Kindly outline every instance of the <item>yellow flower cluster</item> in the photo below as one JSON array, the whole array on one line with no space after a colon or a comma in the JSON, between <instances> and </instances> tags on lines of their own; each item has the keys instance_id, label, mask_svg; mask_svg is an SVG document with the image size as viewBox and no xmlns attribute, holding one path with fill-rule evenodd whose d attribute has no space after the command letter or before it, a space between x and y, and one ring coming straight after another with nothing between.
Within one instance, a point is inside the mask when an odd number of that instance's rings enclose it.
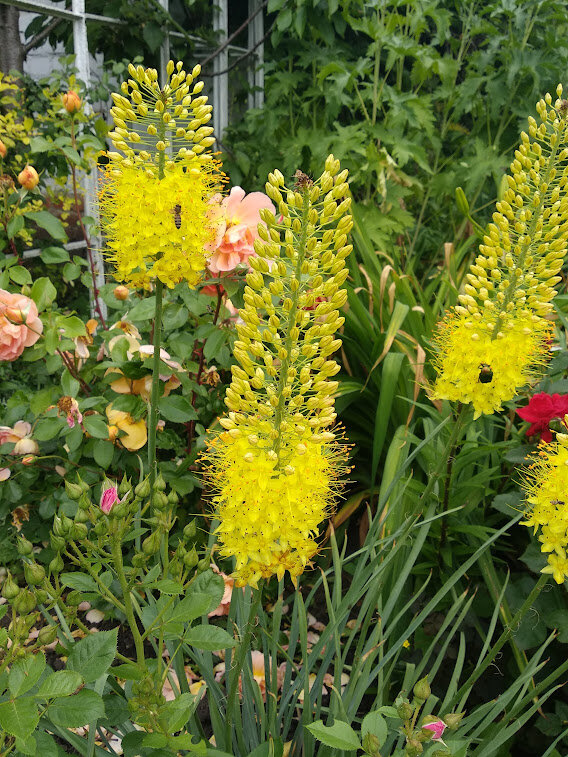
<instances>
[{"instance_id":1,"label":"yellow flower cluster","mask_svg":"<svg viewBox=\"0 0 568 757\"><path fill-rule=\"evenodd\" d=\"M527 502L530 508L528 516L521 524L533 528L534 534L540 529L541 552L548 553L548 564L541 572L552 574L555 581L560 585L568 575L568 560L567 556L568 540L568 434L557 434L555 442L541 449L523 484L527 494ZM567 415L564 423L568 423Z\"/></svg>"},{"instance_id":2,"label":"yellow flower cluster","mask_svg":"<svg viewBox=\"0 0 568 757\"><path fill-rule=\"evenodd\" d=\"M541 123L529 117L529 133L522 133L520 146L510 167L511 173L503 200L498 202L477 257L467 275L467 281L454 312L447 317L438 332L439 355L436 366L439 375L433 398L458 400L465 403L473 402L476 414L496 412L503 402L513 398L518 387L527 382L543 362L547 338L546 317L551 311L551 305L568 241L568 197L565 190L568 180L568 101L560 99L562 88L560 84L557 89L558 98L553 105L550 93L536 105ZM522 349L526 350L523 355L507 354Z\"/></svg>"},{"instance_id":3,"label":"yellow flower cluster","mask_svg":"<svg viewBox=\"0 0 568 757\"><path fill-rule=\"evenodd\" d=\"M167 68L169 82L160 88L156 70L130 64L129 71L132 78L122 84L123 94L113 93L114 106L111 110L115 126L109 135L119 152L110 152L100 198L102 222L111 259L116 266L116 277L134 287L149 288L151 281L158 279L171 288L183 280L195 286L207 263L205 248L215 236L211 225L208 201L219 189L222 176L213 157L207 150L213 143L212 127L206 125L211 118L211 107L202 93L203 81L194 82L201 69L197 65L190 74L183 70L183 64L170 61Z\"/></svg>"},{"instance_id":4,"label":"yellow flower cluster","mask_svg":"<svg viewBox=\"0 0 568 757\"><path fill-rule=\"evenodd\" d=\"M340 172L339 162L329 155L322 175L315 181L297 171L295 188L288 188L280 171L269 174L266 192L278 207L279 221L268 209L260 212L265 225L258 225L260 238L255 243L256 256L248 260L253 270L248 274L234 355L239 364L233 367L233 377L225 399L229 412L220 422L225 430L211 443L206 457L215 494L222 555L236 557L236 583L256 585L260 578L289 573L294 581L317 550L317 527L329 511L335 499L344 458L331 427L336 419L333 396L339 383L331 379L340 368L331 357L342 342L334 336L344 321L338 310L346 302L346 291L341 288L348 274L344 262L353 247L346 242L352 223L346 171Z\"/></svg>"}]
</instances>

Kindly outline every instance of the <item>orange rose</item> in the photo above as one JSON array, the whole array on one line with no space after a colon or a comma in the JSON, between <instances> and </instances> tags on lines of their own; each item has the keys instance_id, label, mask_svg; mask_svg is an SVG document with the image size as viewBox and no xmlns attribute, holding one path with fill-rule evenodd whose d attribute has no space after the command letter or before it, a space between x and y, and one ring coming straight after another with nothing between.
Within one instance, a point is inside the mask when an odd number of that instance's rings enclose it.
<instances>
[{"instance_id":1,"label":"orange rose","mask_svg":"<svg viewBox=\"0 0 568 757\"><path fill-rule=\"evenodd\" d=\"M76 113L81 107L82 103L81 99L77 93L73 90L69 90L68 92L62 95L62 99L65 110L69 113L72 114Z\"/></svg>"},{"instance_id":2,"label":"orange rose","mask_svg":"<svg viewBox=\"0 0 568 757\"><path fill-rule=\"evenodd\" d=\"M27 165L20 173L17 178L20 185L27 190L32 190L36 187L39 182L39 176L37 172L33 166Z\"/></svg>"}]
</instances>

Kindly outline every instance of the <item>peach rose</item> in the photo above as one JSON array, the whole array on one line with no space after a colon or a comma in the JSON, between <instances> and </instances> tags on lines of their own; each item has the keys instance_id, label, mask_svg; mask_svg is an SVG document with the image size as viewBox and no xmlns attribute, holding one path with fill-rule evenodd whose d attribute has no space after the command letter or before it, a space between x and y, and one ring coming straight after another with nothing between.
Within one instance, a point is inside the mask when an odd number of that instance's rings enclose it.
<instances>
[{"instance_id":1,"label":"peach rose","mask_svg":"<svg viewBox=\"0 0 568 757\"><path fill-rule=\"evenodd\" d=\"M241 187L237 186L231 189L229 196L224 198L212 214L213 222L216 227L216 239L209 248L213 253L208 263L209 270L213 273L232 271L239 263L247 263L248 257L254 254L254 242L258 235L257 227L261 219L259 211L264 208L275 212L274 205L264 193L254 192L247 195Z\"/></svg>"},{"instance_id":2,"label":"peach rose","mask_svg":"<svg viewBox=\"0 0 568 757\"><path fill-rule=\"evenodd\" d=\"M69 90L68 92L62 95L63 106L68 113L73 114L77 112L81 107L82 101L78 94L73 90Z\"/></svg>"},{"instance_id":3,"label":"peach rose","mask_svg":"<svg viewBox=\"0 0 568 757\"><path fill-rule=\"evenodd\" d=\"M17 178L19 183L25 189L29 191L33 190L39 182L39 176L36 170L33 166L27 165L19 174Z\"/></svg>"},{"instance_id":4,"label":"peach rose","mask_svg":"<svg viewBox=\"0 0 568 757\"><path fill-rule=\"evenodd\" d=\"M43 330L43 324L39 317L37 308L32 299L20 294L16 294L0 289L0 360L12 361L20 357L25 348L33 345L39 338Z\"/></svg>"}]
</instances>

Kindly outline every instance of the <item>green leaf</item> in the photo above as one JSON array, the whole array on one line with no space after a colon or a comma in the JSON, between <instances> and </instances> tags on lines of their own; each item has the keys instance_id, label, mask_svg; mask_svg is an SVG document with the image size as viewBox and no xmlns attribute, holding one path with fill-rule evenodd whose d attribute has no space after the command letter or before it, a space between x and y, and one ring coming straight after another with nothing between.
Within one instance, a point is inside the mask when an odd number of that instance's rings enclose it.
<instances>
[{"instance_id":1,"label":"green leaf","mask_svg":"<svg viewBox=\"0 0 568 757\"><path fill-rule=\"evenodd\" d=\"M197 593L209 595L210 600L210 604L206 612L209 612L218 607L221 602L224 592L224 581L221 575L214 573L210 568L197 576L191 585L191 591Z\"/></svg>"},{"instance_id":2,"label":"green leaf","mask_svg":"<svg viewBox=\"0 0 568 757\"><path fill-rule=\"evenodd\" d=\"M34 282L31 291L31 297L36 304L40 312L46 309L55 299L57 293L55 288L49 278L45 277L41 277Z\"/></svg>"},{"instance_id":3,"label":"green leaf","mask_svg":"<svg viewBox=\"0 0 568 757\"><path fill-rule=\"evenodd\" d=\"M79 391L80 385L79 381L70 374L69 370L65 368L62 373L61 380L61 384L64 394L75 398Z\"/></svg>"},{"instance_id":4,"label":"green leaf","mask_svg":"<svg viewBox=\"0 0 568 757\"><path fill-rule=\"evenodd\" d=\"M19 696L33 688L41 676L46 666L46 661L44 653L40 652L35 655L30 655L16 661L12 666L9 676L9 687L10 691L13 696Z\"/></svg>"},{"instance_id":5,"label":"green leaf","mask_svg":"<svg viewBox=\"0 0 568 757\"><path fill-rule=\"evenodd\" d=\"M9 239L13 238L23 229L25 224L23 215L14 215L10 220L7 225L7 234Z\"/></svg>"},{"instance_id":6,"label":"green leaf","mask_svg":"<svg viewBox=\"0 0 568 757\"><path fill-rule=\"evenodd\" d=\"M204 349L204 356L207 362L214 360L220 349L225 345L227 338L227 329L216 329L205 342Z\"/></svg>"},{"instance_id":7,"label":"green leaf","mask_svg":"<svg viewBox=\"0 0 568 757\"><path fill-rule=\"evenodd\" d=\"M90 415L83 418L83 424L86 430L92 437L103 440L107 440L109 435L107 424L101 415Z\"/></svg>"},{"instance_id":8,"label":"green leaf","mask_svg":"<svg viewBox=\"0 0 568 757\"><path fill-rule=\"evenodd\" d=\"M80 572L74 572L72 573L63 573L61 576L61 583L69 588L84 592L94 592L98 591L97 584L91 576Z\"/></svg>"},{"instance_id":9,"label":"green leaf","mask_svg":"<svg viewBox=\"0 0 568 757\"><path fill-rule=\"evenodd\" d=\"M81 273L81 270L80 266L74 263L66 263L63 268L62 274L64 279L67 281L73 281L79 277Z\"/></svg>"},{"instance_id":10,"label":"green leaf","mask_svg":"<svg viewBox=\"0 0 568 757\"><path fill-rule=\"evenodd\" d=\"M61 670L53 673L43 680L36 695L38 698L48 699L56 697L70 696L83 684L84 680L81 674L75 671L67 670Z\"/></svg>"},{"instance_id":11,"label":"green leaf","mask_svg":"<svg viewBox=\"0 0 568 757\"><path fill-rule=\"evenodd\" d=\"M19 285L31 284L32 280L31 274L25 267L16 265L9 268L9 272L11 280L15 283Z\"/></svg>"},{"instance_id":12,"label":"green leaf","mask_svg":"<svg viewBox=\"0 0 568 757\"><path fill-rule=\"evenodd\" d=\"M47 441L56 437L63 427L63 423L62 419L55 417L51 418L41 418L36 425L34 431L34 438L38 441Z\"/></svg>"},{"instance_id":13,"label":"green leaf","mask_svg":"<svg viewBox=\"0 0 568 757\"><path fill-rule=\"evenodd\" d=\"M184 586L180 583L171 579L163 579L158 581L150 586L151 589L160 591L161 593L169 595L178 595L184 592Z\"/></svg>"},{"instance_id":14,"label":"green leaf","mask_svg":"<svg viewBox=\"0 0 568 757\"><path fill-rule=\"evenodd\" d=\"M93 448L93 456L96 462L101 468L106 469L110 466L114 455L114 445L108 440L97 439L94 443Z\"/></svg>"},{"instance_id":15,"label":"green leaf","mask_svg":"<svg viewBox=\"0 0 568 757\"><path fill-rule=\"evenodd\" d=\"M58 327L63 330L64 334L70 339L81 336L85 337L87 334L85 325L81 319L76 316L60 316L57 320Z\"/></svg>"},{"instance_id":16,"label":"green leaf","mask_svg":"<svg viewBox=\"0 0 568 757\"><path fill-rule=\"evenodd\" d=\"M164 33L162 27L152 21L146 21L143 26L142 35L151 52L155 52L161 45L164 37Z\"/></svg>"},{"instance_id":17,"label":"green leaf","mask_svg":"<svg viewBox=\"0 0 568 757\"><path fill-rule=\"evenodd\" d=\"M362 721L361 730L361 735L363 739L368 732L376 736L379 742L379 747L383 744L387 737L388 733L388 728L385 720L378 711L374 711L367 714Z\"/></svg>"},{"instance_id":18,"label":"green leaf","mask_svg":"<svg viewBox=\"0 0 568 757\"><path fill-rule=\"evenodd\" d=\"M94 723L105 715L104 703L102 697L97 693L89 689L83 689L73 696L63 697L54 700L52 704L48 707L47 714L49 718L54 724L68 728L74 728ZM94 634L91 638L95 638L101 634Z\"/></svg>"},{"instance_id":19,"label":"green leaf","mask_svg":"<svg viewBox=\"0 0 568 757\"><path fill-rule=\"evenodd\" d=\"M174 733L182 729L185 725L195 709L200 698L187 692L177 697L172 701L168 702L162 709L163 714L167 720L167 729L169 733Z\"/></svg>"},{"instance_id":20,"label":"green leaf","mask_svg":"<svg viewBox=\"0 0 568 757\"><path fill-rule=\"evenodd\" d=\"M160 415L171 422L182 423L192 420L196 420L198 416L189 399L180 395L171 395L167 397L163 397L159 400L158 407Z\"/></svg>"},{"instance_id":21,"label":"green leaf","mask_svg":"<svg viewBox=\"0 0 568 757\"><path fill-rule=\"evenodd\" d=\"M155 296L151 296L140 301L127 313L130 320L137 321L149 320L154 317L156 300Z\"/></svg>"},{"instance_id":22,"label":"green leaf","mask_svg":"<svg viewBox=\"0 0 568 757\"><path fill-rule=\"evenodd\" d=\"M64 227L61 221L49 212L45 210L32 212L27 214L28 218L36 223L40 227L44 229L51 237L59 241L67 241L67 236Z\"/></svg>"},{"instance_id":23,"label":"green leaf","mask_svg":"<svg viewBox=\"0 0 568 757\"><path fill-rule=\"evenodd\" d=\"M43 249L40 254L40 257L43 262L47 264L56 264L66 262L70 260L68 251L61 247L50 246Z\"/></svg>"},{"instance_id":24,"label":"green leaf","mask_svg":"<svg viewBox=\"0 0 568 757\"><path fill-rule=\"evenodd\" d=\"M25 741L34 731L39 721L39 712L35 702L30 696L4 702L0 704L0 726L8 733L16 737Z\"/></svg>"},{"instance_id":25,"label":"green leaf","mask_svg":"<svg viewBox=\"0 0 568 757\"><path fill-rule=\"evenodd\" d=\"M232 636L222 628L215 626L204 624L189 629L184 638L188 644L199 649L214 651L228 648L236 646L236 642Z\"/></svg>"},{"instance_id":26,"label":"green leaf","mask_svg":"<svg viewBox=\"0 0 568 757\"><path fill-rule=\"evenodd\" d=\"M178 603L172 607L167 616L168 622L189 622L205 614L209 611L210 603L210 599L208 595L204 594L196 593L190 589L191 593Z\"/></svg>"},{"instance_id":27,"label":"green leaf","mask_svg":"<svg viewBox=\"0 0 568 757\"><path fill-rule=\"evenodd\" d=\"M40 136L30 138L30 149L31 153L39 153L48 151L53 148L53 144L45 138Z\"/></svg>"},{"instance_id":28,"label":"green leaf","mask_svg":"<svg viewBox=\"0 0 568 757\"><path fill-rule=\"evenodd\" d=\"M85 638L75 644L68 659L67 668L81 673L87 682L95 681L107 672L116 655L118 628L108 631L102 631Z\"/></svg>"},{"instance_id":29,"label":"green leaf","mask_svg":"<svg viewBox=\"0 0 568 757\"><path fill-rule=\"evenodd\" d=\"M317 739L326 745L336 749L347 750L354 750L362 748L357 734L347 723L336 720L332 726L325 726L321 720L319 720L310 725L306 725L307 730Z\"/></svg>"}]
</instances>

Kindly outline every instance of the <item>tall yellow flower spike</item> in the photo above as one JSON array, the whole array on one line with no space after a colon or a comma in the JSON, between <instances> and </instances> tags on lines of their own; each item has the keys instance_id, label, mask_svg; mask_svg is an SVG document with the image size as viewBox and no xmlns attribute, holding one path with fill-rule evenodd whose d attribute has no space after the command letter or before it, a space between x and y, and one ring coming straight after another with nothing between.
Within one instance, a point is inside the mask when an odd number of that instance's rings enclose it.
<instances>
[{"instance_id":1,"label":"tall yellow flower spike","mask_svg":"<svg viewBox=\"0 0 568 757\"><path fill-rule=\"evenodd\" d=\"M555 581L560 585L568 576L568 560L567 556L568 540L568 434L556 434L556 442L541 446L534 461L525 477L524 486L527 496L527 502L530 508L526 518L521 524L532 528L535 534L540 530L539 538L542 553L548 553L548 563L541 572L552 574ZM563 421L568 425L568 415Z\"/></svg>"},{"instance_id":2,"label":"tall yellow flower spike","mask_svg":"<svg viewBox=\"0 0 568 757\"><path fill-rule=\"evenodd\" d=\"M106 236L110 260L116 265L116 278L134 287L148 288L153 280L158 279L169 287L186 280L193 287L200 278L207 262L206 247L213 237L209 216L209 199L219 188L221 176L216 162L207 150L214 142L212 127L206 125L211 118L211 107L201 93L204 82L196 81L201 67L195 66L191 73L184 72L182 63L170 61L167 67L169 82L160 88L156 70L130 64L128 69L132 78L122 84L123 94L113 93L114 106L110 111L116 128L108 134L119 152L110 152L100 197L102 224Z\"/></svg>"},{"instance_id":3,"label":"tall yellow flower spike","mask_svg":"<svg viewBox=\"0 0 568 757\"><path fill-rule=\"evenodd\" d=\"M337 495L345 458L331 428L336 420L333 397L339 383L331 378L340 370L331 356L342 342L334 336L345 320L338 313L348 294L341 288L348 274L344 261L352 249L346 238L352 227L346 170L340 172L339 162L329 155L322 175L314 182L298 170L294 188L287 188L280 170L270 174L265 190L278 207L279 220L268 210L261 211L260 239L255 242L256 257L249 258L252 272L248 274L234 355L240 365L232 367L233 377L225 399L229 413L219 421L225 430L213 439L206 454L219 522L218 532L223 556L236 558L235 577L238 585L256 585L260 578L276 575L280 580L287 570L294 582L317 551L316 530L329 511Z\"/></svg>"},{"instance_id":4,"label":"tall yellow flower spike","mask_svg":"<svg viewBox=\"0 0 568 757\"><path fill-rule=\"evenodd\" d=\"M553 105L550 93L536 105L541 123L529 117L529 134L521 133L521 144L513 160L504 199L498 202L477 257L467 276L467 283L456 307L441 324L437 337L440 351L435 364L438 375L433 397L474 404L475 417L500 410L503 402L514 398L517 388L534 378L544 363L547 350L548 327L545 318L550 313L568 240L568 197L565 190L568 180L568 101L560 99L563 90L560 84L557 89L558 98Z\"/></svg>"}]
</instances>

